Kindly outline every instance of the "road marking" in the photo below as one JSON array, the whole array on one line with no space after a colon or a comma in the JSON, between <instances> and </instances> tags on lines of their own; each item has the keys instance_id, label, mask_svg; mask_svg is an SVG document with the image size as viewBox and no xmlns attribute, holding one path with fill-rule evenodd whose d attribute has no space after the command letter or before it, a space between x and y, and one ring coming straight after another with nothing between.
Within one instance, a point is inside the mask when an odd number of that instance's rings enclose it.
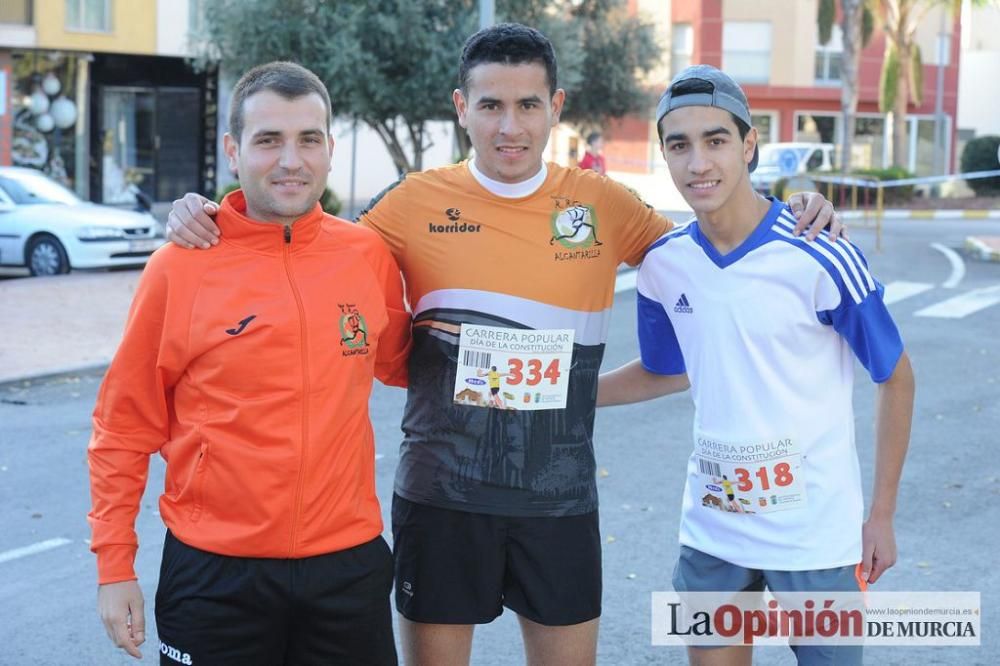
<instances>
[{"instance_id":1,"label":"road marking","mask_svg":"<svg viewBox=\"0 0 1000 666\"><path fill-rule=\"evenodd\" d=\"M966 271L964 262L960 255L952 249L938 243L932 243L930 246L934 249L944 254L952 266L952 272L948 279L942 283L942 287L947 288L955 288L961 281L964 277Z\"/></svg>"},{"instance_id":2,"label":"road marking","mask_svg":"<svg viewBox=\"0 0 1000 666\"><path fill-rule=\"evenodd\" d=\"M616 278L615 294L633 289L636 287L637 279L637 270L630 270L630 271L619 273Z\"/></svg>"},{"instance_id":3,"label":"road marking","mask_svg":"<svg viewBox=\"0 0 1000 666\"><path fill-rule=\"evenodd\" d=\"M965 317L978 311L1000 303L1000 285L991 287L976 289L935 304L916 312L914 316L957 319Z\"/></svg>"},{"instance_id":4,"label":"road marking","mask_svg":"<svg viewBox=\"0 0 1000 666\"><path fill-rule=\"evenodd\" d=\"M888 305L898 302L925 292L933 288L934 284L903 281L895 281L885 285L885 289L884 302Z\"/></svg>"},{"instance_id":5,"label":"road marking","mask_svg":"<svg viewBox=\"0 0 1000 666\"><path fill-rule=\"evenodd\" d=\"M0 553L0 563L36 554L62 546L71 543L71 540L63 538L54 538L27 546L20 548L10 550Z\"/></svg>"}]
</instances>

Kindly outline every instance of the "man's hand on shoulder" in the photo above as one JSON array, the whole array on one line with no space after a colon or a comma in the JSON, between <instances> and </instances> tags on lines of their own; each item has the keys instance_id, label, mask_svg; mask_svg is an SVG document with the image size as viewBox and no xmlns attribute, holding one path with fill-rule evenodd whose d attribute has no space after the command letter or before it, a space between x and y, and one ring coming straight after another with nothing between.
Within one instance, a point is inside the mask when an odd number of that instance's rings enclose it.
<instances>
[{"instance_id":1,"label":"man's hand on shoulder","mask_svg":"<svg viewBox=\"0 0 1000 666\"><path fill-rule=\"evenodd\" d=\"M833 206L823 195L815 192L800 192L789 197L787 202L798 221L793 231L794 235L798 236L805 231L807 240L812 241L829 225L829 240L834 241L838 238L848 239L847 230Z\"/></svg>"},{"instance_id":2,"label":"man's hand on shoulder","mask_svg":"<svg viewBox=\"0 0 1000 666\"><path fill-rule=\"evenodd\" d=\"M101 585L98 589L98 608L101 619L112 642L131 656L141 660L142 655L138 648L145 642L144 598L137 581L132 580Z\"/></svg>"},{"instance_id":3,"label":"man's hand on shoulder","mask_svg":"<svg viewBox=\"0 0 1000 666\"><path fill-rule=\"evenodd\" d=\"M219 205L196 193L186 193L183 198L174 201L166 223L166 239L185 249L199 248L206 249L218 243L219 230L213 219L218 212Z\"/></svg>"}]
</instances>

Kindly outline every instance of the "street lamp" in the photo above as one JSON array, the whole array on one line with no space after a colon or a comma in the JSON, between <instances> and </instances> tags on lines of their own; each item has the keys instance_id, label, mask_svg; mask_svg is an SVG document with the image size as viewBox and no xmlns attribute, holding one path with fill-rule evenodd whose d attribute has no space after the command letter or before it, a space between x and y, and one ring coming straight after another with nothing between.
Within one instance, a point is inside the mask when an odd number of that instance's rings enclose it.
<instances>
[{"instance_id":1,"label":"street lamp","mask_svg":"<svg viewBox=\"0 0 1000 666\"><path fill-rule=\"evenodd\" d=\"M495 4L494 0L479 0L480 29L484 29L492 26L495 22Z\"/></svg>"}]
</instances>

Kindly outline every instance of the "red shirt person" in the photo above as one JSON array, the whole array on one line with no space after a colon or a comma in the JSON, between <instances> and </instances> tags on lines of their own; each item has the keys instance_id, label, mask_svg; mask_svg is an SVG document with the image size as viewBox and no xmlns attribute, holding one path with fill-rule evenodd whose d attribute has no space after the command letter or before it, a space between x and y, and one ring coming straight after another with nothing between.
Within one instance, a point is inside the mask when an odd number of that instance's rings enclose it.
<instances>
[{"instance_id":1,"label":"red shirt person","mask_svg":"<svg viewBox=\"0 0 1000 666\"><path fill-rule=\"evenodd\" d=\"M579 161L578 166L583 169L592 170L603 175L606 174L605 160L603 154L603 138L601 134L597 132L593 132L588 135L586 140L588 147L583 158Z\"/></svg>"}]
</instances>

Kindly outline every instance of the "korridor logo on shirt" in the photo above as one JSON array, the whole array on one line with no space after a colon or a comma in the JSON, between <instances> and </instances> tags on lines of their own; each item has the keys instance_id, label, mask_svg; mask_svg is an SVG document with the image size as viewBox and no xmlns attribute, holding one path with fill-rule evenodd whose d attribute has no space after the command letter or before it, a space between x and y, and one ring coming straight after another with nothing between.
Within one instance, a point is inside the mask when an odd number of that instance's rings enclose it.
<instances>
[{"instance_id":1,"label":"korridor logo on shirt","mask_svg":"<svg viewBox=\"0 0 1000 666\"><path fill-rule=\"evenodd\" d=\"M338 304L342 313L339 322L339 327L344 356L363 355L369 353L369 344L367 340L368 327L365 320L355 304Z\"/></svg>"},{"instance_id":2,"label":"korridor logo on shirt","mask_svg":"<svg viewBox=\"0 0 1000 666\"><path fill-rule=\"evenodd\" d=\"M190 654L182 651L161 641L159 649L160 653L169 659L185 665L191 665L194 663Z\"/></svg>"},{"instance_id":3,"label":"korridor logo on shirt","mask_svg":"<svg viewBox=\"0 0 1000 666\"><path fill-rule=\"evenodd\" d=\"M428 229L429 233L478 233L481 229L481 225L472 223L461 222L461 210L455 207L451 207L445 210L445 215L450 224L436 224L432 222L428 222Z\"/></svg>"}]
</instances>

